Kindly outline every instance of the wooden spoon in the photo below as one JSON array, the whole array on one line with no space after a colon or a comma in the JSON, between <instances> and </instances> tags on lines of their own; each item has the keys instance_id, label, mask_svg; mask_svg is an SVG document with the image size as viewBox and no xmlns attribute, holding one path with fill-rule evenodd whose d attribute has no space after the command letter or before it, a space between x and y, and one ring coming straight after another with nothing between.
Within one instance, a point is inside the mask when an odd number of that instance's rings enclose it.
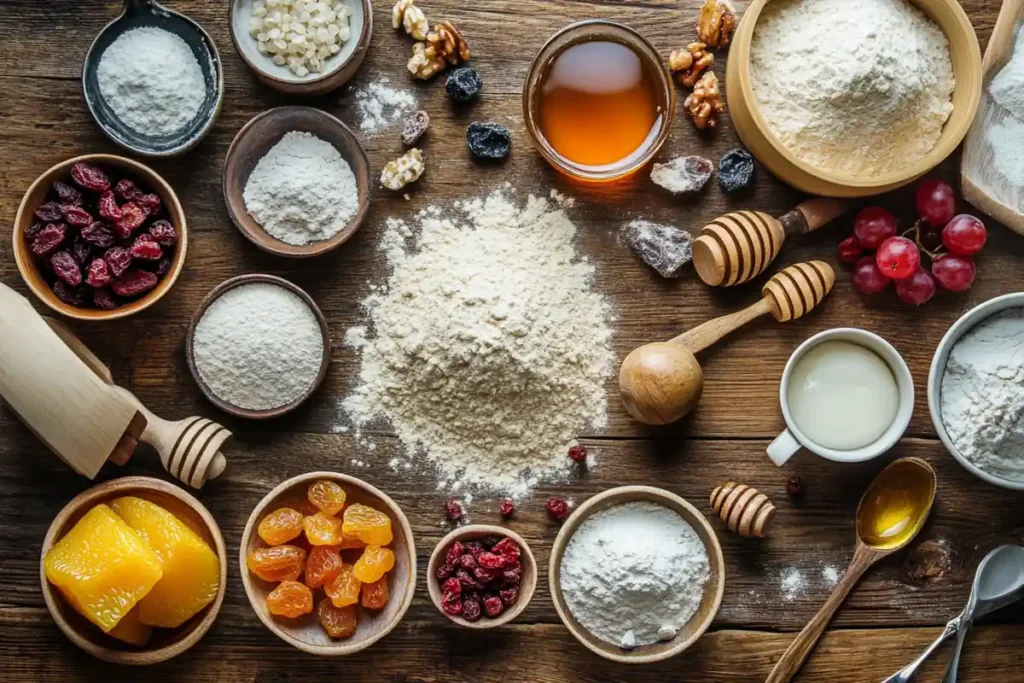
<instances>
[{"instance_id":1,"label":"wooden spoon","mask_svg":"<svg viewBox=\"0 0 1024 683\"><path fill-rule=\"evenodd\" d=\"M777 256L786 238L816 230L844 213L852 206L851 202L837 199L815 198L804 202L778 219L758 211L743 211L726 214L703 228L693 245L693 262L700 279L710 286L730 286L747 282L762 273Z\"/></svg>"},{"instance_id":2,"label":"wooden spoon","mask_svg":"<svg viewBox=\"0 0 1024 683\"><path fill-rule=\"evenodd\" d=\"M903 458L893 462L873 480L859 503L857 511L857 545L852 561L827 601L791 644L766 679L766 683L783 683L791 680L803 665L835 613L867 569L881 559L903 548L912 541L923 526L931 510L937 486L935 473L928 463L918 458Z\"/></svg>"},{"instance_id":3,"label":"wooden spoon","mask_svg":"<svg viewBox=\"0 0 1024 683\"><path fill-rule=\"evenodd\" d=\"M668 424L681 418L696 406L703 390L703 374L694 354L708 347L737 328L768 312L779 322L786 322L800 318L820 303L831 290L835 281L835 273L831 266L821 260L790 265L772 277L763 287L760 301L740 311L711 320L666 342L651 343L637 348L626 357L620 369L620 393L627 412L638 421L653 425Z\"/></svg>"}]
</instances>

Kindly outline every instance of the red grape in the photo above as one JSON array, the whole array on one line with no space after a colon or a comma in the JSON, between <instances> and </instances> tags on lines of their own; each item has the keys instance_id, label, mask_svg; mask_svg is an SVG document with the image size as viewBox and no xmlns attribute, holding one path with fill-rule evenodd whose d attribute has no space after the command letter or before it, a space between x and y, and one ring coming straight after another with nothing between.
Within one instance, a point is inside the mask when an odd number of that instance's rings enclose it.
<instances>
[{"instance_id":1,"label":"red grape","mask_svg":"<svg viewBox=\"0 0 1024 683\"><path fill-rule=\"evenodd\" d=\"M930 179L922 182L916 193L916 207L919 214L927 223L937 228L942 227L953 218L956 207L955 195L952 187L946 182L936 179Z\"/></svg>"},{"instance_id":2,"label":"red grape","mask_svg":"<svg viewBox=\"0 0 1024 683\"><path fill-rule=\"evenodd\" d=\"M869 255L861 258L855 265L853 271L853 283L856 289L865 294L874 294L882 291L889 286L890 280L883 275L879 269L873 256Z\"/></svg>"},{"instance_id":3,"label":"red grape","mask_svg":"<svg viewBox=\"0 0 1024 683\"><path fill-rule=\"evenodd\" d=\"M970 256L980 251L983 247L987 238L987 232L983 223L976 217L965 214L961 214L954 217L942 230L942 242L950 252L964 256Z\"/></svg>"},{"instance_id":4,"label":"red grape","mask_svg":"<svg viewBox=\"0 0 1024 683\"><path fill-rule=\"evenodd\" d=\"M925 270L918 268L910 277L897 281L895 287L897 295L905 302L914 305L919 306L925 303L933 297L936 291L936 285L932 276Z\"/></svg>"},{"instance_id":5,"label":"red grape","mask_svg":"<svg viewBox=\"0 0 1024 683\"><path fill-rule=\"evenodd\" d=\"M889 279L899 280L910 277L919 268L921 259L919 250L914 242L904 237L889 237L879 248L876 254L876 262L879 269Z\"/></svg>"},{"instance_id":6,"label":"red grape","mask_svg":"<svg viewBox=\"0 0 1024 683\"><path fill-rule=\"evenodd\" d=\"M877 206L870 206L860 211L855 219L854 228L854 233L858 241L865 249L877 249L882 242L896 234L897 222L893 214L883 207Z\"/></svg>"},{"instance_id":7,"label":"red grape","mask_svg":"<svg viewBox=\"0 0 1024 683\"><path fill-rule=\"evenodd\" d=\"M971 287L976 275L976 267L972 260L968 257L952 254L946 254L934 260L932 266L932 274L940 286L947 290L955 292L965 291Z\"/></svg>"},{"instance_id":8,"label":"red grape","mask_svg":"<svg viewBox=\"0 0 1024 683\"><path fill-rule=\"evenodd\" d=\"M838 258L843 262L852 264L857 262L857 261L863 253L864 249L858 240L856 236L851 236L839 244L837 250Z\"/></svg>"}]
</instances>

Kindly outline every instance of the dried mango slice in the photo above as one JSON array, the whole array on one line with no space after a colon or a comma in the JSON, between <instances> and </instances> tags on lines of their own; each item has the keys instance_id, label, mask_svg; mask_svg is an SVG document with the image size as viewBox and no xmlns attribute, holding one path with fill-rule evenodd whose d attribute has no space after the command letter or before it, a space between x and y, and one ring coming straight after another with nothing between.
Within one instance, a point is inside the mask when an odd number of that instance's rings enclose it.
<instances>
[{"instance_id":1,"label":"dried mango slice","mask_svg":"<svg viewBox=\"0 0 1024 683\"><path fill-rule=\"evenodd\" d=\"M139 618L139 610L138 605L122 618L107 634L126 643L140 647L147 645L152 637L153 627L142 623Z\"/></svg>"},{"instance_id":2,"label":"dried mango slice","mask_svg":"<svg viewBox=\"0 0 1024 683\"><path fill-rule=\"evenodd\" d=\"M353 575L363 583L372 583L377 581L393 568L395 563L394 553L389 549L374 545L368 545L359 559L353 566Z\"/></svg>"},{"instance_id":3,"label":"dried mango slice","mask_svg":"<svg viewBox=\"0 0 1024 683\"><path fill-rule=\"evenodd\" d=\"M368 545L386 546L393 540L390 518L385 514L371 507L357 503L350 506L344 510L342 531L347 536L357 538Z\"/></svg>"}]
</instances>

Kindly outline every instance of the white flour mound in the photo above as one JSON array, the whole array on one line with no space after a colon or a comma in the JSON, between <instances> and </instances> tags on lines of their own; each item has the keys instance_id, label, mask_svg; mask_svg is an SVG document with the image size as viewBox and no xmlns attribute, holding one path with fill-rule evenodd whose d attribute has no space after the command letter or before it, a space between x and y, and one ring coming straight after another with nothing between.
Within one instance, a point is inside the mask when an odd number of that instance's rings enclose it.
<instances>
[{"instance_id":1,"label":"white flour mound","mask_svg":"<svg viewBox=\"0 0 1024 683\"><path fill-rule=\"evenodd\" d=\"M580 430L607 425L604 382L613 367L609 305L591 287L595 267L577 258L572 242L577 230L563 209L572 202L531 198L519 208L501 189L486 197L458 203L449 211L434 207L419 213L416 229L397 219L388 219L381 245L392 272L388 283L364 301L374 334L352 334L363 352L358 385L342 404L357 426L379 417L387 418L410 453L425 455L436 467L444 485L488 489L519 497L541 479L567 473L572 462L566 454Z\"/></svg>"}]
</instances>

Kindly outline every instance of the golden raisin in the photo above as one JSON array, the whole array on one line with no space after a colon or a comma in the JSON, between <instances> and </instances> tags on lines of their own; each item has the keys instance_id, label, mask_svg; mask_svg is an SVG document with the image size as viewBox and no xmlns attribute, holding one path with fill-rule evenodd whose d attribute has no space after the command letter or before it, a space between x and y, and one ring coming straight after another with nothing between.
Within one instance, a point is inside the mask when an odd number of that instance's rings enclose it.
<instances>
[{"instance_id":1,"label":"golden raisin","mask_svg":"<svg viewBox=\"0 0 1024 683\"><path fill-rule=\"evenodd\" d=\"M272 614L285 617L294 618L311 612L313 608L313 595L311 590L302 583L295 581L284 581L268 594L266 600L268 611Z\"/></svg>"},{"instance_id":2,"label":"golden raisin","mask_svg":"<svg viewBox=\"0 0 1024 683\"><path fill-rule=\"evenodd\" d=\"M305 533L308 540L312 545L340 545L343 539L342 530L342 520L321 512L314 515L304 518Z\"/></svg>"},{"instance_id":3,"label":"golden raisin","mask_svg":"<svg viewBox=\"0 0 1024 683\"><path fill-rule=\"evenodd\" d=\"M372 583L377 581L393 568L395 563L394 553L390 550L376 545L368 545L353 567L353 573L358 580L364 583Z\"/></svg>"},{"instance_id":4,"label":"golden raisin","mask_svg":"<svg viewBox=\"0 0 1024 683\"><path fill-rule=\"evenodd\" d=\"M272 582L289 581L295 581L302 574L306 559L306 552L300 548L290 545L282 545L278 546L254 549L248 554L247 563L249 570L263 580Z\"/></svg>"},{"instance_id":5,"label":"golden raisin","mask_svg":"<svg viewBox=\"0 0 1024 683\"><path fill-rule=\"evenodd\" d=\"M312 590L316 591L334 578L339 573L343 566L343 562L339 550L336 546L315 546L309 554L305 572L305 583Z\"/></svg>"},{"instance_id":6,"label":"golden raisin","mask_svg":"<svg viewBox=\"0 0 1024 683\"><path fill-rule=\"evenodd\" d=\"M339 547L340 550L349 550L366 548L364 547L368 544L356 537L347 535L343 533L343 539Z\"/></svg>"},{"instance_id":7,"label":"golden raisin","mask_svg":"<svg viewBox=\"0 0 1024 683\"><path fill-rule=\"evenodd\" d=\"M355 537L367 544L384 546L390 543L393 537L390 518L385 514L371 507L357 503L350 506L344 511L343 520L343 532L350 537Z\"/></svg>"},{"instance_id":8,"label":"golden raisin","mask_svg":"<svg viewBox=\"0 0 1024 683\"><path fill-rule=\"evenodd\" d=\"M325 598L320 601L317 610L320 623L330 637L338 639L351 637L355 632L358 624L357 607L353 605L342 607L335 606L329 598Z\"/></svg>"},{"instance_id":9,"label":"golden raisin","mask_svg":"<svg viewBox=\"0 0 1024 683\"><path fill-rule=\"evenodd\" d=\"M332 580L324 586L325 592L336 607L343 607L357 603L360 595L360 582L354 575L352 565L345 565Z\"/></svg>"},{"instance_id":10,"label":"golden raisin","mask_svg":"<svg viewBox=\"0 0 1024 683\"><path fill-rule=\"evenodd\" d=\"M371 583L363 583L361 589L361 603L363 607L376 610L384 607L387 603L389 598L388 585L388 578L386 575L381 577L378 581Z\"/></svg>"},{"instance_id":11,"label":"golden raisin","mask_svg":"<svg viewBox=\"0 0 1024 683\"><path fill-rule=\"evenodd\" d=\"M311 485L307 494L308 500L321 511L329 515L336 515L343 509L346 498L346 492L342 487L333 481L325 480L320 480Z\"/></svg>"},{"instance_id":12,"label":"golden raisin","mask_svg":"<svg viewBox=\"0 0 1024 683\"><path fill-rule=\"evenodd\" d=\"M277 546L288 542L299 536L303 531L303 514L295 510L287 507L283 507L276 510L265 517L258 526L258 534L269 546Z\"/></svg>"}]
</instances>

